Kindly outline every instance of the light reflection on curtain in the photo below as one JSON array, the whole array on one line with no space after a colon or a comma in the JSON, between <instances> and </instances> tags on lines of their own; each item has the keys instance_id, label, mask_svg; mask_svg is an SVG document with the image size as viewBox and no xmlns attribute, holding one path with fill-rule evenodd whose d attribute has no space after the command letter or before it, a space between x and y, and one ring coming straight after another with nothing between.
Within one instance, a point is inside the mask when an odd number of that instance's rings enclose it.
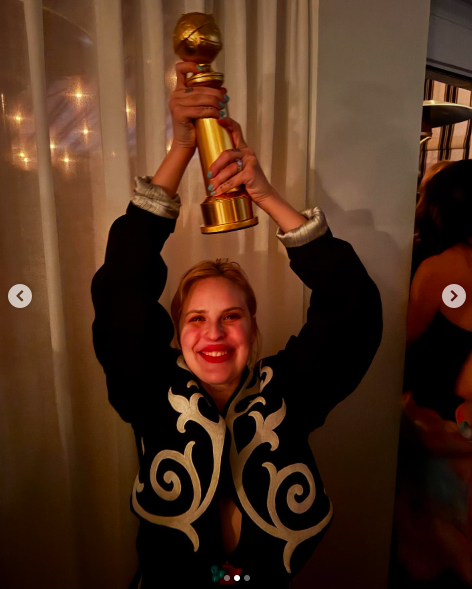
<instances>
[{"instance_id":1,"label":"light reflection on curtain","mask_svg":"<svg viewBox=\"0 0 472 589\"><path fill-rule=\"evenodd\" d=\"M138 465L131 427L121 422L108 403L104 376L93 353L91 331L93 312L89 289L92 276L103 260L108 231L112 220L125 211L134 175L154 174L172 140L168 101L175 82L172 31L182 12L213 11L221 29L225 46L214 66L225 73L230 115L242 124L248 142L256 150L267 176L298 210L315 203L310 187L316 86L316 37L310 37L318 8L317 0L192 1L188 0L43 0L42 23L34 15L35 0L5 0L0 5L0 43L2 62L0 77L1 141L0 170L4 188L0 204L0 274L2 283L0 345L0 536L2 540L0 563L2 587L126 588L137 566L135 547L137 520L129 511L129 495ZM201 259L223 256L239 261L249 275L259 299L259 320L264 342L263 354L275 353L300 328L304 314L302 285L289 268L286 253L275 237L275 224L260 210L257 229L204 237L199 230L204 187L197 155L192 158L179 190L184 206L176 230L163 252L170 274L163 300L167 306L183 271ZM38 165L37 135L32 84L25 13L41 35L44 46L44 73L50 157L48 170ZM33 292L33 303L23 311L12 308L5 297L10 286L24 282ZM41 174L51 174L53 186L50 201L44 191ZM53 291L61 294L60 307L51 308ZM51 221L56 241L43 233ZM60 431L68 423L65 438Z\"/></svg>"}]
</instances>

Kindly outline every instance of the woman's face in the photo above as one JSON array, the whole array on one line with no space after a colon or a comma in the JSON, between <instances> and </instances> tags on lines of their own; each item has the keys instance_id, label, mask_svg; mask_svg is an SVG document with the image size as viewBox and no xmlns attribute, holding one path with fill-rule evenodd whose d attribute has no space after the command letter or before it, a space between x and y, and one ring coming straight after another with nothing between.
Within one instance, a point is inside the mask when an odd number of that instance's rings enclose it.
<instances>
[{"instance_id":1,"label":"woman's face","mask_svg":"<svg viewBox=\"0 0 472 589\"><path fill-rule=\"evenodd\" d=\"M251 318L243 291L231 281L222 277L209 277L198 281L192 285L184 305L180 322L180 336L182 352L187 365L203 384L218 385L237 385L241 374L247 363L253 339L253 334Z\"/></svg>"}]
</instances>

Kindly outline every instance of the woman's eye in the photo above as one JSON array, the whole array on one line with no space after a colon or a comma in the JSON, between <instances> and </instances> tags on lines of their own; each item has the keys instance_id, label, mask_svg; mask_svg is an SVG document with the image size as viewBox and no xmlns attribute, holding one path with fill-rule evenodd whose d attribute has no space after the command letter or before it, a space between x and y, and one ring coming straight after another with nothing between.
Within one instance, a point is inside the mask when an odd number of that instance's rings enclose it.
<instances>
[{"instance_id":1,"label":"woman's eye","mask_svg":"<svg viewBox=\"0 0 472 589\"><path fill-rule=\"evenodd\" d=\"M236 314L229 314L225 316L224 319L235 320L240 319L240 315ZM203 322L204 318L201 316L195 316L190 319L189 322L194 322L202 320Z\"/></svg>"}]
</instances>

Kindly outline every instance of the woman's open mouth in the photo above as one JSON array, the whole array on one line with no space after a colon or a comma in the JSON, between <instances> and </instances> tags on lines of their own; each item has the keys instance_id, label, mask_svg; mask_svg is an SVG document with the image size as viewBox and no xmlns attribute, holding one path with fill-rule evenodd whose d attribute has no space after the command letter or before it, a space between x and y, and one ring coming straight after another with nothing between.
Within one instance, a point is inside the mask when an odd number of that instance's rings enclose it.
<instances>
[{"instance_id":1,"label":"woman's open mouth","mask_svg":"<svg viewBox=\"0 0 472 589\"><path fill-rule=\"evenodd\" d=\"M226 349L208 349L202 350L198 352L207 362L214 363L221 363L226 361L232 357L235 351L234 349L224 348Z\"/></svg>"}]
</instances>

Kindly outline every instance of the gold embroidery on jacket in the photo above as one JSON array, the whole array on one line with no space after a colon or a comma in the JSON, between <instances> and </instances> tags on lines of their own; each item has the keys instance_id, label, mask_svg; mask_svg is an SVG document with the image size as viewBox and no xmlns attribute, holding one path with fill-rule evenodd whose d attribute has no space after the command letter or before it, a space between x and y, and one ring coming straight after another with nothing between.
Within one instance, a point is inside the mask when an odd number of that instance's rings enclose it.
<instances>
[{"instance_id":1,"label":"gold embroidery on jacket","mask_svg":"<svg viewBox=\"0 0 472 589\"><path fill-rule=\"evenodd\" d=\"M267 498L267 507L272 523L268 523L255 511L246 494L243 484L243 470L249 458L255 449L262 444L269 443L272 452L279 447L279 439L274 430L282 423L286 414L286 407L284 399L279 409L265 418L257 411L248 412L253 406L259 403L266 404L265 398L259 396L252 400L244 410L236 412L235 407L240 401L248 396L261 392L273 377L273 371L271 367L267 366L260 369L260 376L265 375L264 382L257 378L255 384L250 388L246 388L253 376L252 368L240 391L233 400L228 410L226 423L231 433L231 440L230 459L233 478L239 499L245 511L261 529L275 537L285 540L286 544L284 550L283 559L286 570L290 573L290 561L295 548L303 541L319 533L330 522L333 512L331 502L329 513L316 525L303 530L293 530L284 525L277 514L275 501L277 492L283 481L293 473L301 473L307 480L309 487L309 495L301 502L296 501L296 497L303 494L303 487L298 484L290 486L287 495L287 504L291 511L297 514L305 513L313 504L316 496L316 488L313 476L308 467L302 463L292 464L278 471L272 463L266 461L261 465L269 471L270 480ZM247 413L256 421L256 431L250 443L238 453L234 437L234 423L238 418Z\"/></svg>"},{"instance_id":2,"label":"gold embroidery on jacket","mask_svg":"<svg viewBox=\"0 0 472 589\"><path fill-rule=\"evenodd\" d=\"M198 400L204 396L200 393L194 393L189 400L182 396L173 394L170 387L168 394L168 399L174 410L180 413L177 422L177 430L181 433L185 432L185 426L188 421L192 421L201 425L209 435L212 443L213 453L213 470L210 484L207 493L203 500L200 480L192 459L192 451L195 441L190 441L186 446L183 454L173 450L163 450L156 455L152 463L150 471L150 479L153 490L161 498L168 501L175 501L181 495L181 482L177 474L170 470L166 471L163 478L166 483L173 487L169 490L164 489L157 481L157 473L160 463L167 458L180 464L188 472L193 488L193 499L191 505L187 511L175 516L161 516L149 513L139 504L137 494L143 490L144 484L139 482L139 472L136 478L132 493L132 501L133 507L137 514L150 522L180 530L186 534L192 542L195 553L199 547L199 537L192 525L206 510L212 500L219 480L222 454L224 443L226 426L222 416L217 423L203 417L198 408ZM198 386L194 381L190 381L187 386Z\"/></svg>"}]
</instances>

